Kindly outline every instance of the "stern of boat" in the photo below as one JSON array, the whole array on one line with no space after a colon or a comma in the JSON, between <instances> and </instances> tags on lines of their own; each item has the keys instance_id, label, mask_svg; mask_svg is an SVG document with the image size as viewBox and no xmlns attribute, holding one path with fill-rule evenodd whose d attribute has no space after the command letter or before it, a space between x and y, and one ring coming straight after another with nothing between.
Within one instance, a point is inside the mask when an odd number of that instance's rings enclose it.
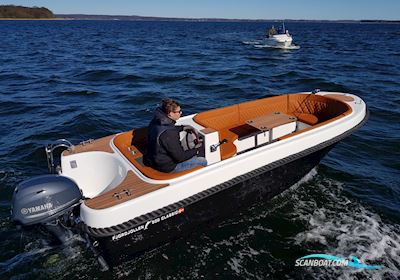
<instances>
[{"instance_id":1,"label":"stern of boat","mask_svg":"<svg viewBox=\"0 0 400 280\"><path fill-rule=\"evenodd\" d=\"M67 156L63 155L61 159L61 169L62 175L74 180L80 188L85 198L91 198L108 191L119 185L123 181L127 174L127 169L121 160L114 154L101 151L91 151L89 152L68 154Z\"/></svg>"}]
</instances>

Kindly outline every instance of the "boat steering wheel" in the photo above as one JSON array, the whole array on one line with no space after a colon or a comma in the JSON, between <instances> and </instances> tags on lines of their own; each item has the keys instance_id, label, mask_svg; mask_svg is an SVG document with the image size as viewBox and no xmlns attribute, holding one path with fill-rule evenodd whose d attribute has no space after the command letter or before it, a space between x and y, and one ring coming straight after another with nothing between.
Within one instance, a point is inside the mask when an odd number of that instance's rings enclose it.
<instances>
[{"instance_id":1,"label":"boat steering wheel","mask_svg":"<svg viewBox=\"0 0 400 280\"><path fill-rule=\"evenodd\" d=\"M199 136L196 130L191 128L187 129L184 130L188 133L186 133L186 142L189 149L192 149L196 147L200 142ZM190 139L189 135L192 135L192 139Z\"/></svg>"}]
</instances>

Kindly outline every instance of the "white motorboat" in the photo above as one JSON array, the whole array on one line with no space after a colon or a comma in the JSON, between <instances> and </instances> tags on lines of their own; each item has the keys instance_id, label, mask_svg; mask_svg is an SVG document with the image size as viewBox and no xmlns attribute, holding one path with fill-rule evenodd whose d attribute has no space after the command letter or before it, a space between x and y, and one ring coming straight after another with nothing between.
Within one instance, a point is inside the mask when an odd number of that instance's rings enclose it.
<instances>
[{"instance_id":1,"label":"white motorboat","mask_svg":"<svg viewBox=\"0 0 400 280\"><path fill-rule=\"evenodd\" d=\"M277 96L246 102L182 117L177 124L192 126L195 134L203 140L208 166L200 166L181 172L163 173L144 165L142 160L146 150L147 127L143 127L75 145L63 140L46 147L51 174L34 177L19 184L14 191L12 205L12 220L26 227L43 226L64 242L73 234L84 236L106 270L106 263L117 263L179 237L196 227L218 221L236 214L240 208L270 199L296 183L319 163L323 156L338 142L364 124L368 116L367 106L361 98L352 94L315 91ZM193 140L187 132L182 132L182 145L191 147ZM68 148L62 152L58 167L53 152L61 146Z\"/></svg>"},{"instance_id":2,"label":"white motorboat","mask_svg":"<svg viewBox=\"0 0 400 280\"><path fill-rule=\"evenodd\" d=\"M295 46L293 43L293 39L289 32L285 27L284 23L283 23L281 28L278 28L278 30L276 30L273 25L272 28L267 31L266 37L263 41L264 45L266 45L278 47L288 47Z\"/></svg>"}]
</instances>

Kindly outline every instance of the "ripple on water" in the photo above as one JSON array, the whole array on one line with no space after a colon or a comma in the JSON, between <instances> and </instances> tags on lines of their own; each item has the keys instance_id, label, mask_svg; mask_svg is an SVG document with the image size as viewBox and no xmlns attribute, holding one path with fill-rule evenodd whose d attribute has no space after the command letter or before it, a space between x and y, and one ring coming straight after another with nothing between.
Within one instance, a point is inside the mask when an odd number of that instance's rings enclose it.
<instances>
[{"instance_id":1,"label":"ripple on water","mask_svg":"<svg viewBox=\"0 0 400 280\"><path fill-rule=\"evenodd\" d=\"M27 103L29 102L15 101L2 101L1 104L0 116L5 116L9 117L13 115L25 114L41 108L41 106L33 104Z\"/></svg>"},{"instance_id":2,"label":"ripple on water","mask_svg":"<svg viewBox=\"0 0 400 280\"><path fill-rule=\"evenodd\" d=\"M344 92L351 92L351 90L344 85L329 81L322 78L298 78L291 81L287 83L291 85L295 85L299 88L314 89L321 89L325 91Z\"/></svg>"},{"instance_id":3,"label":"ripple on water","mask_svg":"<svg viewBox=\"0 0 400 280\"><path fill-rule=\"evenodd\" d=\"M143 77L139 75L133 74L125 74L114 70L106 69L102 69L100 70L91 70L85 71L81 73L76 74L72 77L74 78L81 81L88 82L102 82L100 81L109 82L120 82L124 81L126 82L139 81L143 79Z\"/></svg>"},{"instance_id":4,"label":"ripple on water","mask_svg":"<svg viewBox=\"0 0 400 280\"><path fill-rule=\"evenodd\" d=\"M99 95L99 93L95 91L85 90L79 90L77 91L68 91L58 92L56 93L60 95L71 96L94 96Z\"/></svg>"},{"instance_id":5,"label":"ripple on water","mask_svg":"<svg viewBox=\"0 0 400 280\"><path fill-rule=\"evenodd\" d=\"M32 79L32 77L30 76L25 75L21 74L13 73L0 73L0 81L8 82L11 81L24 81Z\"/></svg>"}]
</instances>

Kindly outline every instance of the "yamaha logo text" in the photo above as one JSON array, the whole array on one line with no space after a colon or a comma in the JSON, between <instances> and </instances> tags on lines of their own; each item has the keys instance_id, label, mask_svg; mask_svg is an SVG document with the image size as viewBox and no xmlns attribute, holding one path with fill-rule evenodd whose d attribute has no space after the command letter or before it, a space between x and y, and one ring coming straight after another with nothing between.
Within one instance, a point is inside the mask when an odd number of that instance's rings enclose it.
<instances>
[{"instance_id":1,"label":"yamaha logo text","mask_svg":"<svg viewBox=\"0 0 400 280\"><path fill-rule=\"evenodd\" d=\"M23 208L21 209L21 213L24 215L31 214L47 210L50 210L53 206L53 204L51 203L47 203L45 204L39 205L27 208Z\"/></svg>"}]
</instances>

